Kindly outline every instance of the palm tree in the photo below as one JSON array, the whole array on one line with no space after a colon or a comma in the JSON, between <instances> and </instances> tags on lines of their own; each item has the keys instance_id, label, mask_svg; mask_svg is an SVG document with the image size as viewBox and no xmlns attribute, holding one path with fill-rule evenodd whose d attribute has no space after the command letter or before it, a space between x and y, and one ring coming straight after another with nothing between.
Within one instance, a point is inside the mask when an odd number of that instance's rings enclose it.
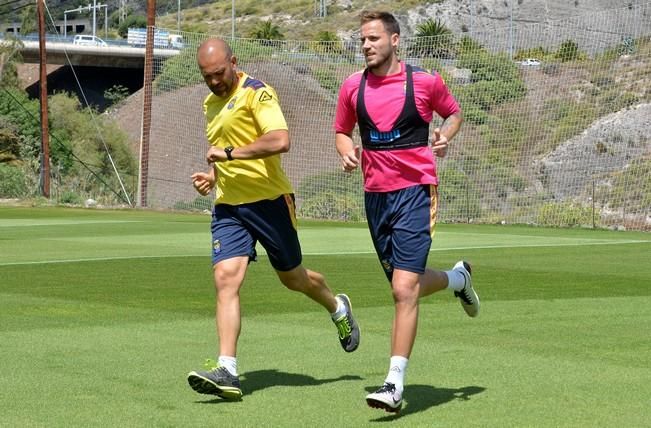
<instances>
[{"instance_id":1,"label":"palm tree","mask_svg":"<svg viewBox=\"0 0 651 428\"><path fill-rule=\"evenodd\" d=\"M333 32L329 31L319 31L313 38L314 43L312 45L317 52L331 54L341 54L343 51L341 41L337 34Z\"/></svg>"},{"instance_id":2,"label":"palm tree","mask_svg":"<svg viewBox=\"0 0 651 428\"><path fill-rule=\"evenodd\" d=\"M251 37L255 39L262 40L281 40L285 38L281 31L280 27L272 23L271 19L266 20L258 23L253 29L251 33Z\"/></svg>"},{"instance_id":3,"label":"palm tree","mask_svg":"<svg viewBox=\"0 0 651 428\"><path fill-rule=\"evenodd\" d=\"M415 54L421 56L430 56L448 58L453 54L453 36L452 31L443 24L440 19L436 19L430 18L417 26L416 37L415 43L409 50L410 54Z\"/></svg>"}]
</instances>

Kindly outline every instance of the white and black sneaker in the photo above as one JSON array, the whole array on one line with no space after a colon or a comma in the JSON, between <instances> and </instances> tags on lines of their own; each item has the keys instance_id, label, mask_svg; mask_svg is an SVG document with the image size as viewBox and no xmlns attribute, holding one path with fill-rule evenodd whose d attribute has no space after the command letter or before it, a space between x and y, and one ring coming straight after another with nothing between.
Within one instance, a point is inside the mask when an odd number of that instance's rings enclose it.
<instances>
[{"instance_id":1,"label":"white and black sneaker","mask_svg":"<svg viewBox=\"0 0 651 428\"><path fill-rule=\"evenodd\" d=\"M401 409L403 400L401 392L396 390L394 383L385 382L383 386L376 391L367 395L365 400L370 407L384 410L391 413L398 413Z\"/></svg>"},{"instance_id":2,"label":"white and black sneaker","mask_svg":"<svg viewBox=\"0 0 651 428\"><path fill-rule=\"evenodd\" d=\"M455 291L454 295L459 298L462 306L467 315L471 317L475 317L479 314L480 306L480 301L477 294L472 287L471 268L470 264L464 261L459 261L454 265L453 270L458 271L463 276L465 283L464 287L459 291Z\"/></svg>"}]
</instances>

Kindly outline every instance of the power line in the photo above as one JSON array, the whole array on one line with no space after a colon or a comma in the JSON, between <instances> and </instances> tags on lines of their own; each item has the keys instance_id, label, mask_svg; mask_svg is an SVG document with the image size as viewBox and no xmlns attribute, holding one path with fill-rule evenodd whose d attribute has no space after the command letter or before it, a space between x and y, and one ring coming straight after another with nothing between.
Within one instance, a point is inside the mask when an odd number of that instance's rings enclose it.
<instances>
[{"instance_id":1,"label":"power line","mask_svg":"<svg viewBox=\"0 0 651 428\"><path fill-rule=\"evenodd\" d=\"M12 9L8 11L7 12L7 13L11 13L28 7L32 7L35 5L30 4L26 4Z\"/></svg>"},{"instance_id":2,"label":"power line","mask_svg":"<svg viewBox=\"0 0 651 428\"><path fill-rule=\"evenodd\" d=\"M1 7L15 3L17 3L24 0L11 0L9 1L4 3L0 3L0 7Z\"/></svg>"}]
</instances>

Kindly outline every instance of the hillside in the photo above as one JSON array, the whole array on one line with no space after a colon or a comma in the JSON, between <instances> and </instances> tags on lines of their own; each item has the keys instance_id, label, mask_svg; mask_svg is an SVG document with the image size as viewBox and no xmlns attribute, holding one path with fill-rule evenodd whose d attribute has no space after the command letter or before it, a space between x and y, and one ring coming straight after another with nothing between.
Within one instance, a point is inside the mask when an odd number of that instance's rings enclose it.
<instances>
[{"instance_id":1,"label":"hillside","mask_svg":"<svg viewBox=\"0 0 651 428\"><path fill-rule=\"evenodd\" d=\"M580 50L574 59L560 61L553 51L544 53L542 67L519 67L503 55L483 56L482 61L494 62L492 74L498 77L502 66L516 71L505 84L513 90L520 80L524 86L522 94L504 93L509 99L490 99L499 82L487 80L477 83L449 80L452 91L466 102L483 104L484 117L468 117L449 157L439 163L450 193L441 195L448 218L480 218L484 221L507 218L511 221L556 224L554 219L534 217L551 209L552 217L559 216L555 207L576 202L589 203L591 185L595 182L604 212L619 209L649 212L644 191L651 183L644 182L651 152L651 139L648 132L633 132L648 129L648 104L651 100L651 44L648 37L638 39L632 55L621 55L617 43L601 43L601 53L587 56ZM241 62L242 69L274 86L278 92L292 132L292 151L283 157L286 169L296 188L320 175L315 195L336 188L337 204L352 204L343 175L339 173L331 129L335 98L332 89L347 75L362 65L335 59L295 55L291 49L274 50L270 58ZM200 84L154 95L152 139L156 144L150 177L160 182L153 187L157 200L165 207L196 198L186 178L194 170L206 168L202 160L206 148L200 104L207 90ZM140 131L141 102L136 94L114 113L130 132L136 154ZM420 60L446 74L456 69L449 60L444 66L426 58ZM340 218L337 207L328 207L330 218ZM570 221L587 221L585 212ZM632 189L640 189L642 196L627 194ZM300 46L290 42L286 47Z\"/></svg>"},{"instance_id":2,"label":"hillside","mask_svg":"<svg viewBox=\"0 0 651 428\"><path fill-rule=\"evenodd\" d=\"M597 29L597 34L578 34L579 38L586 38L581 47L587 50L598 49L602 44L617 41L626 35L634 36L651 28L651 17L640 14L640 9L649 0L443 0L424 2L414 0L394 1L333 0L328 2L327 17L316 17L315 1L311 0L264 2L253 0L239 0L236 4L235 35L239 37L248 37L253 27L261 21L270 20L280 28L287 40L311 40L321 31L335 32L343 39L352 37L357 29L359 12L364 9L378 9L390 11L396 15L401 24L403 36L408 37L414 34L419 24L430 18L439 19L457 35L468 34L485 45L492 46L498 45L503 50L509 49L511 38L515 49L557 44L580 29ZM228 0L219 0L208 4L183 10L179 22L176 9L158 16L156 25L167 28L176 28L180 22L181 30L202 32L227 36L231 35L231 24L232 2ZM562 31L554 23L566 20L573 21L569 31ZM606 12L614 9L621 9L616 13Z\"/></svg>"}]
</instances>

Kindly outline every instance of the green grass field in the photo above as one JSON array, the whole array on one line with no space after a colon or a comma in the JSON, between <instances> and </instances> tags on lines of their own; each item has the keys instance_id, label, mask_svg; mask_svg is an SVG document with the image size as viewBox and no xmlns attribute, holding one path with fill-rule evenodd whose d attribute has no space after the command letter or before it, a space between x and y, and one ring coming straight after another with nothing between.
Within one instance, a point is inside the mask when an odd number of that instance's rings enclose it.
<instances>
[{"instance_id":1,"label":"green grass field","mask_svg":"<svg viewBox=\"0 0 651 428\"><path fill-rule=\"evenodd\" d=\"M388 368L389 338L393 310L389 287L375 257L365 224L300 223L305 265L326 275L332 290L349 294L362 332L362 343L354 354L343 353L328 314L307 298L282 288L263 254L250 268L242 294L243 327L238 359L244 396L241 402L229 402L195 393L187 386L186 373L201 368L205 358L215 358L214 294L211 276L209 215L150 212L1 207L0 222L0 427L198 426L340 427L377 426L381 422L410 427L648 427L651 413L651 235L643 233L498 226L438 225L429 266L447 269L461 257L472 262L474 283L483 303L479 318L469 319L450 292L440 292L422 301L418 336L406 378L405 405L398 417L366 407L364 395L381 384Z\"/></svg>"}]
</instances>

